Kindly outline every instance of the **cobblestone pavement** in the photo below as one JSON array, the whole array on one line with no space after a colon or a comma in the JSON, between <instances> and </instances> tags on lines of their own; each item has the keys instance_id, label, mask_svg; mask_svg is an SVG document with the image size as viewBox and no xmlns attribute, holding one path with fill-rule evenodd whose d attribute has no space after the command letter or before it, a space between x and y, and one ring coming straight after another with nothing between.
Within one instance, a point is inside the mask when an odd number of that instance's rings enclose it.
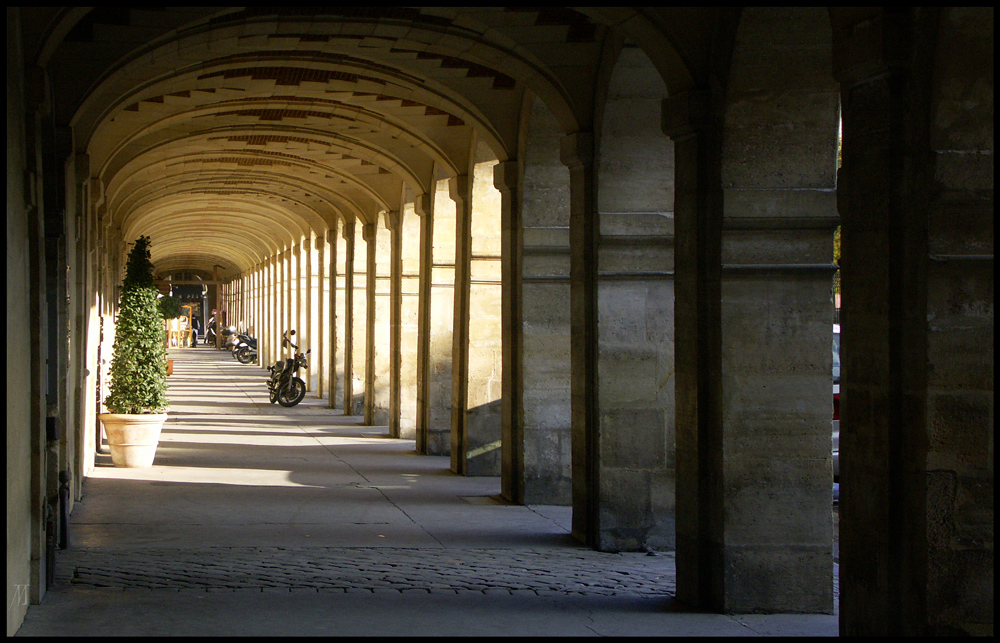
<instances>
[{"instance_id":1,"label":"cobblestone pavement","mask_svg":"<svg viewBox=\"0 0 1000 643\"><path fill-rule=\"evenodd\" d=\"M107 550L73 549L60 553L57 583L81 587L133 589L225 591L276 588L338 592L388 590L457 593L461 592L656 596L674 595L675 569L673 554L603 553L585 549L563 549L559 550L300 547L220 547L203 549Z\"/></svg>"}]
</instances>

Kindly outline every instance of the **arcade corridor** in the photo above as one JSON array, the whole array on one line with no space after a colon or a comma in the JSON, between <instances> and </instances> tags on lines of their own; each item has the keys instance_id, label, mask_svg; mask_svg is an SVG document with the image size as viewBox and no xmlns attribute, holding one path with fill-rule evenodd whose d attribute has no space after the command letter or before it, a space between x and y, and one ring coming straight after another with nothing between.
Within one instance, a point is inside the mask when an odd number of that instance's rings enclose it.
<instances>
[{"instance_id":1,"label":"arcade corridor","mask_svg":"<svg viewBox=\"0 0 1000 643\"><path fill-rule=\"evenodd\" d=\"M553 538L587 555L674 562L674 599L692 613L830 616L843 636L993 634L994 339L993 248L993 7L355 7L7 7L7 374L12 386L7 403L7 634L15 635L53 586L49 565L71 520L76 543L99 543L122 525L129 555L193 538L240 547L307 547L316 538L404 553L496 542L548 546ZM159 461L146 473L104 468L99 435L112 380L125 257L138 238L147 239L159 294L179 296L204 325L213 314L259 338L260 365L242 367L223 354L211 392L187 381L194 359L216 360L207 348L178 356L175 396ZM263 403L251 374L285 357L280 338L290 329L308 358L306 401L288 412ZM835 319L840 325L838 522L833 521L834 446L832 337ZM234 490L250 491L258 509L225 501ZM116 571L128 558L120 552L97 566ZM196 578L220 580L199 563ZM126 506L125 519L101 508Z\"/></svg>"},{"instance_id":2,"label":"arcade corridor","mask_svg":"<svg viewBox=\"0 0 1000 643\"><path fill-rule=\"evenodd\" d=\"M312 399L290 409L267 403L264 370L236 363L225 350L172 348L171 411L152 469L112 468L105 457L85 484L84 500L73 513L70 549L58 552L56 581L41 605L33 610L18 635L330 635L506 635L737 634L835 635L835 616L735 618L684 613L674 602L674 556L642 553L603 554L584 547L569 536L570 508L555 506L516 506L499 500L499 478L452 475L447 457L417 457L411 441L387 438L385 427L369 427Z\"/></svg>"}]
</instances>

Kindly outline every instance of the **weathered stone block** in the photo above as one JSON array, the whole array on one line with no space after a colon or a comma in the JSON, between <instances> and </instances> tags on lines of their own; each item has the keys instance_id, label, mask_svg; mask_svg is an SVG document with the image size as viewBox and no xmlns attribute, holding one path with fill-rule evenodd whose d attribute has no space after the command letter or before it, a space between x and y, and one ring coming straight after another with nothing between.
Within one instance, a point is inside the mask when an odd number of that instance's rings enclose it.
<instances>
[{"instance_id":1,"label":"weathered stone block","mask_svg":"<svg viewBox=\"0 0 1000 643\"><path fill-rule=\"evenodd\" d=\"M740 546L726 544L723 548L723 571L725 579L724 611L738 613L753 612L774 613L833 613L833 564L830 546L789 547L785 544Z\"/></svg>"},{"instance_id":2,"label":"weathered stone block","mask_svg":"<svg viewBox=\"0 0 1000 643\"><path fill-rule=\"evenodd\" d=\"M665 410L660 408L631 408L620 408L602 409L600 430L602 462L607 466L637 469L658 469L663 467L666 461Z\"/></svg>"}]
</instances>

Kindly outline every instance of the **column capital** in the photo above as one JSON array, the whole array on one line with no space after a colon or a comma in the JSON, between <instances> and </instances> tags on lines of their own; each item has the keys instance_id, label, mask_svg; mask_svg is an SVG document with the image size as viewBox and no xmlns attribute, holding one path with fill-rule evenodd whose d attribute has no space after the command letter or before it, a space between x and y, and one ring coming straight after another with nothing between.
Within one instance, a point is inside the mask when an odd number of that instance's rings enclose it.
<instances>
[{"instance_id":1,"label":"column capital","mask_svg":"<svg viewBox=\"0 0 1000 643\"><path fill-rule=\"evenodd\" d=\"M510 160L501 162L494 166L494 187L503 193L512 192L516 192L520 176L520 165L517 160Z\"/></svg>"},{"instance_id":2,"label":"column capital","mask_svg":"<svg viewBox=\"0 0 1000 643\"><path fill-rule=\"evenodd\" d=\"M75 179L78 184L85 184L90 176L90 155L86 153L76 153L74 161Z\"/></svg>"},{"instance_id":3,"label":"column capital","mask_svg":"<svg viewBox=\"0 0 1000 643\"><path fill-rule=\"evenodd\" d=\"M662 132L676 142L694 135L699 131L708 128L711 103L711 92L707 90L690 90L673 95L661 101L661 128Z\"/></svg>"},{"instance_id":4,"label":"column capital","mask_svg":"<svg viewBox=\"0 0 1000 643\"><path fill-rule=\"evenodd\" d=\"M887 12L882 8L875 7L866 9L830 10L833 29L832 69L834 78L842 84L851 85L862 83L887 74L893 69L905 66L910 61L911 37L909 21L913 19L912 12Z\"/></svg>"},{"instance_id":5,"label":"column capital","mask_svg":"<svg viewBox=\"0 0 1000 643\"><path fill-rule=\"evenodd\" d=\"M571 169L581 165L590 166L593 162L594 138L592 132L578 132L565 136L560 143L560 159L562 163Z\"/></svg>"},{"instance_id":6,"label":"column capital","mask_svg":"<svg viewBox=\"0 0 1000 643\"><path fill-rule=\"evenodd\" d=\"M414 200L414 208L415 212L418 216L422 216L431 213L432 209L432 195L428 193L424 193L416 196Z\"/></svg>"},{"instance_id":7,"label":"column capital","mask_svg":"<svg viewBox=\"0 0 1000 643\"><path fill-rule=\"evenodd\" d=\"M104 182L99 178L93 176L90 180L90 193L91 205L95 207L102 206L104 201Z\"/></svg>"},{"instance_id":8,"label":"column capital","mask_svg":"<svg viewBox=\"0 0 1000 643\"><path fill-rule=\"evenodd\" d=\"M449 179L449 195L456 203L464 201L469 198L470 181L468 175L458 175Z\"/></svg>"},{"instance_id":9,"label":"column capital","mask_svg":"<svg viewBox=\"0 0 1000 643\"><path fill-rule=\"evenodd\" d=\"M402 218L400 210L385 211L385 225L387 229L394 232L398 232L401 228L401 222Z\"/></svg>"},{"instance_id":10,"label":"column capital","mask_svg":"<svg viewBox=\"0 0 1000 643\"><path fill-rule=\"evenodd\" d=\"M366 243L370 243L374 242L376 235L376 224L372 222L364 222L362 225L362 237Z\"/></svg>"},{"instance_id":11,"label":"column capital","mask_svg":"<svg viewBox=\"0 0 1000 643\"><path fill-rule=\"evenodd\" d=\"M343 228L341 232L342 236L345 240L352 241L355 235L355 217L351 216L351 217L345 219Z\"/></svg>"}]
</instances>

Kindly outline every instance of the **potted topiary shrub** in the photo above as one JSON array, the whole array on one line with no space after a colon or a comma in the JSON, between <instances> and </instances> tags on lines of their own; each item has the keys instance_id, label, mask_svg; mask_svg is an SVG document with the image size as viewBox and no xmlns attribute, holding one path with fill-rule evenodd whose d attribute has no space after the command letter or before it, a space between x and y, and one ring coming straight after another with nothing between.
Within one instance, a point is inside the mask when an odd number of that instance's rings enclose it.
<instances>
[{"instance_id":1,"label":"potted topiary shrub","mask_svg":"<svg viewBox=\"0 0 1000 643\"><path fill-rule=\"evenodd\" d=\"M124 467L147 467L152 465L161 429L167 417L166 351L163 341L163 318L157 301L158 293L154 280L148 238L141 235L128 255L125 278L122 284L111 364L109 393L104 402L108 412L99 415L106 431L114 465Z\"/></svg>"}]
</instances>

